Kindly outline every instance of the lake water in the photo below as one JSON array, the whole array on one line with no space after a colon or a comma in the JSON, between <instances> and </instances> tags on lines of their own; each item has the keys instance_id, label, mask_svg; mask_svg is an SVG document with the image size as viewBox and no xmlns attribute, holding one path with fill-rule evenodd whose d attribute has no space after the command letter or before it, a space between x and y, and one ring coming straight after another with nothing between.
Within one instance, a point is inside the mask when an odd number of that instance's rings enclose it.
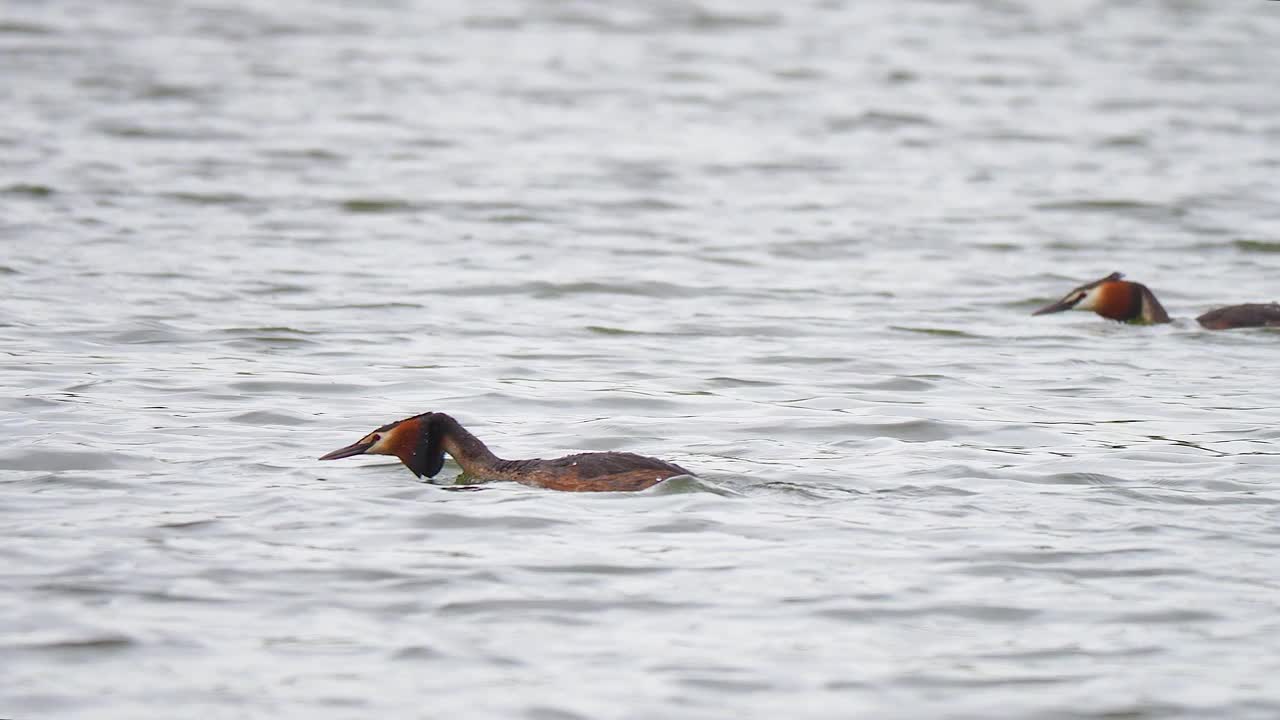
<instances>
[{"instance_id":1,"label":"lake water","mask_svg":"<svg viewBox=\"0 0 1280 720\"><path fill-rule=\"evenodd\" d=\"M1190 319L1216 304L1280 298L1280 3L1208 0L871 2L493 0L488 2L12 2L0 9L0 498L0 718L209 718L1274 718L1280 715L1280 332L1202 330ZM621 449L666 458L700 474L637 494L563 494L501 482L459 492L453 462L430 484L389 460L315 461L382 423L429 410L450 412L506 458ZM1031 318L1030 310L1115 269L1151 286L1177 322L1128 327L1080 313Z\"/></svg>"}]
</instances>

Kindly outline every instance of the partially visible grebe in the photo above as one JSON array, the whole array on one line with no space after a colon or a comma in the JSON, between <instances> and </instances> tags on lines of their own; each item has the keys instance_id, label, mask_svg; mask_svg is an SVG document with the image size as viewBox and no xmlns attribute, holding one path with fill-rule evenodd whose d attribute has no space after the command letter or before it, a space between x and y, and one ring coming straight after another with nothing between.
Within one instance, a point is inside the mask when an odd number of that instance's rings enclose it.
<instances>
[{"instance_id":1,"label":"partially visible grebe","mask_svg":"<svg viewBox=\"0 0 1280 720\"><path fill-rule=\"evenodd\" d=\"M671 477L693 474L677 465L653 458L622 452L592 452L552 459L506 460L497 457L478 439L447 413L428 412L382 426L355 443L322 456L319 460L331 460L363 454L395 455L417 476L434 477L442 468L445 452L453 457L467 475L486 480L508 480L528 485L563 491L636 491L645 489Z\"/></svg>"},{"instance_id":2,"label":"partially visible grebe","mask_svg":"<svg viewBox=\"0 0 1280 720\"><path fill-rule=\"evenodd\" d=\"M1059 300L1035 311L1032 315L1041 315L1071 310L1092 311L1105 318L1129 323L1168 323L1171 319L1154 295L1144 284L1122 280L1123 274L1116 272L1096 281L1075 288ZM1203 314L1196 319L1205 328L1216 330L1249 327L1280 326L1280 303L1249 303L1218 308Z\"/></svg>"}]
</instances>

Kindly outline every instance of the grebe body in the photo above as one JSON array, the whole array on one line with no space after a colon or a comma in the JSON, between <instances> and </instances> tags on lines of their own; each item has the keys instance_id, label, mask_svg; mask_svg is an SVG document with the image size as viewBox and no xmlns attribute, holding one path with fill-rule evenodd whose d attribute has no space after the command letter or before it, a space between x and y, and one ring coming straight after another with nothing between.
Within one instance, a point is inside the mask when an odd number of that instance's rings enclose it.
<instances>
[{"instance_id":1,"label":"grebe body","mask_svg":"<svg viewBox=\"0 0 1280 720\"><path fill-rule=\"evenodd\" d=\"M1280 327L1280 303L1249 303L1214 309L1197 317L1197 321L1204 327L1215 330L1248 327Z\"/></svg>"},{"instance_id":2,"label":"grebe body","mask_svg":"<svg viewBox=\"0 0 1280 720\"><path fill-rule=\"evenodd\" d=\"M379 427L355 443L322 456L319 460L331 460L363 454L395 455L418 477L433 477L441 470L446 452L456 460L466 474L484 480L506 480L554 490L579 492L643 490L671 477L693 474L677 465L653 458L624 452L591 452L550 459L508 460L500 458L452 417L443 413L429 412Z\"/></svg>"}]
</instances>

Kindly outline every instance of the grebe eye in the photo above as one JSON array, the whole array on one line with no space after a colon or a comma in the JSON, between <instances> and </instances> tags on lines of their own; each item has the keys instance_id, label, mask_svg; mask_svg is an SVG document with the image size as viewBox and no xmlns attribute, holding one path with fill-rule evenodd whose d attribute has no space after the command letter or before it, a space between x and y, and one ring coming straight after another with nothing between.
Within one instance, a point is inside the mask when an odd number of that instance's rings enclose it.
<instances>
[{"instance_id":1,"label":"grebe eye","mask_svg":"<svg viewBox=\"0 0 1280 720\"><path fill-rule=\"evenodd\" d=\"M374 434L371 439L370 442L375 443L379 442L381 436Z\"/></svg>"}]
</instances>

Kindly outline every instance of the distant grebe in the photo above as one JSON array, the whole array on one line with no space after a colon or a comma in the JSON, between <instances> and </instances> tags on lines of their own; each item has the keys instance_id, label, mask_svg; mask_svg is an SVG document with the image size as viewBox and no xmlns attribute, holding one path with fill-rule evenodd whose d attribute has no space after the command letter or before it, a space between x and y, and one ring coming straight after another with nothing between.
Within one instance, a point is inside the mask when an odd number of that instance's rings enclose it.
<instances>
[{"instance_id":1,"label":"distant grebe","mask_svg":"<svg viewBox=\"0 0 1280 720\"><path fill-rule=\"evenodd\" d=\"M1032 315L1041 315L1071 310L1092 311L1105 318L1130 323L1170 323L1169 316L1154 295L1144 284L1122 280L1123 275L1117 272L1099 280L1075 288L1059 300L1035 311ZM1280 303L1249 303L1218 308L1203 314L1196 319L1205 328L1216 330L1249 327L1280 326Z\"/></svg>"}]
</instances>

